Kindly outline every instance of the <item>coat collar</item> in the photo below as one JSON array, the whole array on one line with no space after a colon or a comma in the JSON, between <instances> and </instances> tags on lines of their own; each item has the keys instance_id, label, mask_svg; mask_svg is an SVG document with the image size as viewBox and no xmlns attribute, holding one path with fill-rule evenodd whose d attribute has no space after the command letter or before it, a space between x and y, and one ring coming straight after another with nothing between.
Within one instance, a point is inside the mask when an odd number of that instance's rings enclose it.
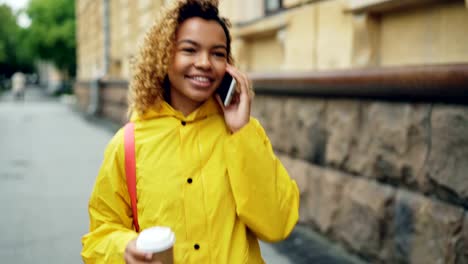
<instances>
[{"instance_id":1,"label":"coat collar","mask_svg":"<svg viewBox=\"0 0 468 264\"><path fill-rule=\"evenodd\" d=\"M198 108L190 114L188 116L184 116L181 112L175 109L168 103L164 100L159 106L159 108L151 109L142 115L135 112L132 115L130 120L133 122L158 118L165 117L174 117L180 120L189 122L198 120L203 119L209 116L218 114L222 112L219 105L213 97L211 97L206 101Z\"/></svg>"}]
</instances>

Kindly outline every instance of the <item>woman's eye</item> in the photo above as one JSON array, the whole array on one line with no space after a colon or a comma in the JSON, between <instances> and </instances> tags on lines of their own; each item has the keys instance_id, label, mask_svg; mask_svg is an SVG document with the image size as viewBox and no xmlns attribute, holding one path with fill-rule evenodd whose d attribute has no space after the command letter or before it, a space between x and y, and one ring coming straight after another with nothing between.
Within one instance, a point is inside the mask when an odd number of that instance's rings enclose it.
<instances>
[{"instance_id":1,"label":"woman's eye","mask_svg":"<svg viewBox=\"0 0 468 264\"><path fill-rule=\"evenodd\" d=\"M222 52L216 52L213 54L217 57L220 57L225 58L226 56L226 54Z\"/></svg>"},{"instance_id":2,"label":"woman's eye","mask_svg":"<svg viewBox=\"0 0 468 264\"><path fill-rule=\"evenodd\" d=\"M182 51L188 53L194 53L196 50L193 48L182 48Z\"/></svg>"}]
</instances>

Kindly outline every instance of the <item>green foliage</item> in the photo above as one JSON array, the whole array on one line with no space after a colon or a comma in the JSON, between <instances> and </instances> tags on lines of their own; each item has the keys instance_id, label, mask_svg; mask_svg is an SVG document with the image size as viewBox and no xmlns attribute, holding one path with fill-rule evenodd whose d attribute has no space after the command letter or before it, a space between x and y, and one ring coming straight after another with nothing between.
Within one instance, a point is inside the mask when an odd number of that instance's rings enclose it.
<instances>
[{"instance_id":1,"label":"green foliage","mask_svg":"<svg viewBox=\"0 0 468 264\"><path fill-rule=\"evenodd\" d=\"M73 0L31 0L26 11L31 20L31 24L28 30L28 37L25 46L29 46L29 50L38 57L45 60L49 60L55 63L58 68L63 70L73 77L75 75L76 65L75 12L75 4Z\"/></svg>"},{"instance_id":2,"label":"green foliage","mask_svg":"<svg viewBox=\"0 0 468 264\"><path fill-rule=\"evenodd\" d=\"M17 24L17 18L9 6L3 3L0 7L0 76L9 76L16 71L31 72L33 68L32 57L28 55L28 52L20 49L25 35L24 31Z\"/></svg>"},{"instance_id":3,"label":"green foliage","mask_svg":"<svg viewBox=\"0 0 468 264\"><path fill-rule=\"evenodd\" d=\"M31 20L31 25L27 28L21 28L17 23L17 16L21 13L15 14L9 6L5 4L0 4L0 76L8 77L17 71L32 72L34 68L34 61L37 59L52 61L57 67L70 76L74 76L76 69L76 51L75 28L75 1L71 0L30 0L26 13Z\"/></svg>"},{"instance_id":4,"label":"green foliage","mask_svg":"<svg viewBox=\"0 0 468 264\"><path fill-rule=\"evenodd\" d=\"M0 21L3 21L0 24L0 63L4 63L8 62L8 59L11 59L10 54L8 50L14 47L15 43L16 33L18 29L16 22L16 18L13 13L10 7L4 4L0 5Z\"/></svg>"}]
</instances>

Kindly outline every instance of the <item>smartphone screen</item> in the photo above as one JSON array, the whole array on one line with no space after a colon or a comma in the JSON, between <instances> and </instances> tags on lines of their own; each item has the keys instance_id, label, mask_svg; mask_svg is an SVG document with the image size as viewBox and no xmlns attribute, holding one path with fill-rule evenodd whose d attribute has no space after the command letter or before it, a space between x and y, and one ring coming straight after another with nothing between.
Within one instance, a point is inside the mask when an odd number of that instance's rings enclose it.
<instances>
[{"instance_id":1,"label":"smartphone screen","mask_svg":"<svg viewBox=\"0 0 468 264\"><path fill-rule=\"evenodd\" d=\"M228 73L226 73L220 85L217 90L217 95L218 93L224 105L225 106L229 105L231 101L233 95L235 91L236 82L234 78Z\"/></svg>"}]
</instances>

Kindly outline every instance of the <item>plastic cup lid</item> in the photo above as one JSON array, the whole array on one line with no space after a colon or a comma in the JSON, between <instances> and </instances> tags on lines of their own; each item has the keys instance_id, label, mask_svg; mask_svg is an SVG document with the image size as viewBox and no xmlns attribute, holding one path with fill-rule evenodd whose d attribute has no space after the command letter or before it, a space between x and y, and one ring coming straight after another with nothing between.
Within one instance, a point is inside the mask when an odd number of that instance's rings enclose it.
<instances>
[{"instance_id":1,"label":"plastic cup lid","mask_svg":"<svg viewBox=\"0 0 468 264\"><path fill-rule=\"evenodd\" d=\"M169 227L158 226L143 230L139 235L136 242L136 246L138 250L148 253L156 253L164 251L170 248L174 245L175 241L175 236Z\"/></svg>"}]
</instances>

